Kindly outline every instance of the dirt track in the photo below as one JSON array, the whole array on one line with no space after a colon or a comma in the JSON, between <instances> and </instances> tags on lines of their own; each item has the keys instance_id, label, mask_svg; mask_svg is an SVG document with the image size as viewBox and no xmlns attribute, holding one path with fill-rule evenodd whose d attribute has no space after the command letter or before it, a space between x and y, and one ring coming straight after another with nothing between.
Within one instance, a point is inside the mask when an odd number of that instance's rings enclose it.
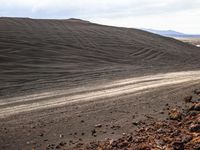
<instances>
[{"instance_id":1,"label":"dirt track","mask_svg":"<svg viewBox=\"0 0 200 150\"><path fill-rule=\"evenodd\" d=\"M163 75L148 76L149 78L145 77L123 80L110 83L103 87L99 86L98 88L105 88L98 91L92 91L68 97L72 101L77 101L64 105L60 105L67 102L61 98L59 99L50 99L50 103L56 104L55 100L59 102L59 107L44 109L38 109L44 107L48 107L48 99L43 101L39 100L38 103L33 101L27 102L22 102L25 104L18 107L10 105L11 110L7 107L0 109L9 114L5 117L0 119L0 141L1 149L9 150L12 149L45 149L52 144L56 145L62 141L66 142L65 148L71 147L80 142L86 143L96 140L103 140L107 138L115 139L121 137L122 133L128 133L133 132L138 128L131 123L140 121L148 123L153 117L159 120L165 119L168 112L168 108L174 108L185 107L184 104L183 98L192 92L196 88L200 89L199 71L193 71L191 72L187 72L171 73ZM91 133L97 124L101 124L102 128L98 129L95 138ZM39 110L29 111L32 105L37 107L37 109ZM15 114L15 116L13 111L28 111L23 113ZM103 91L107 91L105 96L102 97ZM87 96L94 96L91 98Z\"/></svg>"},{"instance_id":2,"label":"dirt track","mask_svg":"<svg viewBox=\"0 0 200 150\"><path fill-rule=\"evenodd\" d=\"M165 86L178 84L191 81L196 81L200 79L200 71L189 71L187 72L177 72L162 74L153 75L128 79L121 80L112 82L105 85L100 85L92 87L84 87L81 92L76 89L70 90L74 92L72 94L68 91L53 91L53 92L37 94L23 97L13 98L10 100L4 100L8 103L1 103L0 106L1 107L0 112L0 117L5 117L10 115L28 111L53 107L64 105L70 103L85 101L95 100L112 97L116 97L120 95L131 94L138 94L150 91L154 88L158 88L162 86Z\"/></svg>"}]
</instances>

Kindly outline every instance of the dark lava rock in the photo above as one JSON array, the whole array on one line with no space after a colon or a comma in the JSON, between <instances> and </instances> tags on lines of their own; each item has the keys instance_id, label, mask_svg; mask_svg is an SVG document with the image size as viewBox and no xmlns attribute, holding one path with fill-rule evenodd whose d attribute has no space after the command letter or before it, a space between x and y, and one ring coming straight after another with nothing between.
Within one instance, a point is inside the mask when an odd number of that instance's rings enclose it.
<instances>
[{"instance_id":1,"label":"dark lava rock","mask_svg":"<svg viewBox=\"0 0 200 150\"><path fill-rule=\"evenodd\" d=\"M66 142L63 142L63 141L58 144L61 146L65 146L66 144Z\"/></svg>"},{"instance_id":2,"label":"dark lava rock","mask_svg":"<svg viewBox=\"0 0 200 150\"><path fill-rule=\"evenodd\" d=\"M200 111L200 103L198 103L194 105L194 110L199 111Z\"/></svg>"},{"instance_id":3,"label":"dark lava rock","mask_svg":"<svg viewBox=\"0 0 200 150\"><path fill-rule=\"evenodd\" d=\"M46 148L47 150L50 149L54 149L55 148L55 144L49 144Z\"/></svg>"},{"instance_id":4,"label":"dark lava rock","mask_svg":"<svg viewBox=\"0 0 200 150\"><path fill-rule=\"evenodd\" d=\"M192 96L186 96L184 99L185 102L187 103L191 102L192 98Z\"/></svg>"},{"instance_id":5,"label":"dark lava rock","mask_svg":"<svg viewBox=\"0 0 200 150\"><path fill-rule=\"evenodd\" d=\"M127 136L127 141L130 142L134 139L133 138L132 136Z\"/></svg>"},{"instance_id":6,"label":"dark lava rock","mask_svg":"<svg viewBox=\"0 0 200 150\"><path fill-rule=\"evenodd\" d=\"M192 102L200 102L200 98L195 98L197 99L193 99Z\"/></svg>"},{"instance_id":7,"label":"dark lava rock","mask_svg":"<svg viewBox=\"0 0 200 150\"><path fill-rule=\"evenodd\" d=\"M193 138L191 135L186 135L182 137L182 141L183 143L187 143L191 141Z\"/></svg>"},{"instance_id":8,"label":"dark lava rock","mask_svg":"<svg viewBox=\"0 0 200 150\"><path fill-rule=\"evenodd\" d=\"M86 134L84 133L83 131L81 134L82 136Z\"/></svg>"},{"instance_id":9,"label":"dark lava rock","mask_svg":"<svg viewBox=\"0 0 200 150\"><path fill-rule=\"evenodd\" d=\"M164 146L166 143L162 140L155 140L155 143L160 147Z\"/></svg>"},{"instance_id":10,"label":"dark lava rock","mask_svg":"<svg viewBox=\"0 0 200 150\"><path fill-rule=\"evenodd\" d=\"M93 137L96 133L96 130L94 128L92 131L91 129L92 135Z\"/></svg>"},{"instance_id":11,"label":"dark lava rock","mask_svg":"<svg viewBox=\"0 0 200 150\"><path fill-rule=\"evenodd\" d=\"M200 90L196 89L194 90L194 94L200 95L198 94L200 94Z\"/></svg>"},{"instance_id":12,"label":"dark lava rock","mask_svg":"<svg viewBox=\"0 0 200 150\"><path fill-rule=\"evenodd\" d=\"M158 134L165 134L166 132L163 128L159 128L157 131Z\"/></svg>"},{"instance_id":13,"label":"dark lava rock","mask_svg":"<svg viewBox=\"0 0 200 150\"><path fill-rule=\"evenodd\" d=\"M110 145L113 147L117 147L118 142L114 140L110 142Z\"/></svg>"},{"instance_id":14,"label":"dark lava rock","mask_svg":"<svg viewBox=\"0 0 200 150\"><path fill-rule=\"evenodd\" d=\"M181 132L180 130L175 130L171 135L172 137L179 136Z\"/></svg>"},{"instance_id":15,"label":"dark lava rock","mask_svg":"<svg viewBox=\"0 0 200 150\"><path fill-rule=\"evenodd\" d=\"M184 150L184 143L182 142L175 142L172 144L173 150Z\"/></svg>"},{"instance_id":16,"label":"dark lava rock","mask_svg":"<svg viewBox=\"0 0 200 150\"><path fill-rule=\"evenodd\" d=\"M198 114L198 112L196 111L192 111L188 112L188 115L191 116L197 116Z\"/></svg>"},{"instance_id":17,"label":"dark lava rock","mask_svg":"<svg viewBox=\"0 0 200 150\"><path fill-rule=\"evenodd\" d=\"M58 145L54 148L57 149L61 149L61 147L62 146Z\"/></svg>"},{"instance_id":18,"label":"dark lava rock","mask_svg":"<svg viewBox=\"0 0 200 150\"><path fill-rule=\"evenodd\" d=\"M138 126L139 124L139 122L137 120L136 122L132 122L133 125Z\"/></svg>"},{"instance_id":19,"label":"dark lava rock","mask_svg":"<svg viewBox=\"0 0 200 150\"><path fill-rule=\"evenodd\" d=\"M158 113L163 114L164 114L164 111L161 111Z\"/></svg>"},{"instance_id":20,"label":"dark lava rock","mask_svg":"<svg viewBox=\"0 0 200 150\"><path fill-rule=\"evenodd\" d=\"M127 147L129 143L127 141L123 141L125 142L122 142L118 144L118 148L121 148L119 149Z\"/></svg>"},{"instance_id":21,"label":"dark lava rock","mask_svg":"<svg viewBox=\"0 0 200 150\"><path fill-rule=\"evenodd\" d=\"M189 130L192 132L200 132L200 124L192 124L189 126Z\"/></svg>"},{"instance_id":22,"label":"dark lava rock","mask_svg":"<svg viewBox=\"0 0 200 150\"><path fill-rule=\"evenodd\" d=\"M110 129L117 130L122 127L118 125L114 125L110 127L112 128Z\"/></svg>"}]
</instances>

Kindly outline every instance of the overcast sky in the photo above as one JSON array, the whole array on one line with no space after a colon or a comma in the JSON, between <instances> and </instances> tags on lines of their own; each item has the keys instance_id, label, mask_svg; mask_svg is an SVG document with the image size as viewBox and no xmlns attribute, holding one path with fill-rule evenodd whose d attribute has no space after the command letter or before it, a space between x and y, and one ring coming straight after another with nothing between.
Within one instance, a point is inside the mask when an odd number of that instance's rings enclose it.
<instances>
[{"instance_id":1,"label":"overcast sky","mask_svg":"<svg viewBox=\"0 0 200 150\"><path fill-rule=\"evenodd\" d=\"M187 33L200 34L200 0L0 0L0 16L7 17L19 17L42 18L67 19L68 18L78 18L98 23L109 25L129 27L143 28L162 29L170 29L178 31Z\"/></svg>"}]
</instances>

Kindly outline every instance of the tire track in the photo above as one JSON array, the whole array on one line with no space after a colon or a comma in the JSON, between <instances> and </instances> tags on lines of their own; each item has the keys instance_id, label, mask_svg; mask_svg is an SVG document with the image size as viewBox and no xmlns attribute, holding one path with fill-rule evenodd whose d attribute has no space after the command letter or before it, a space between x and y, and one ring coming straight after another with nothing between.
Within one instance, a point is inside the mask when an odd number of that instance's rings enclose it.
<instances>
[{"instance_id":1,"label":"tire track","mask_svg":"<svg viewBox=\"0 0 200 150\"><path fill-rule=\"evenodd\" d=\"M0 103L0 118L8 117L8 116L24 112L42 109L56 107L72 103L77 103L85 101L92 101L96 100L105 99L109 100L109 98L118 96L126 94L141 94L152 91L150 89L166 86L173 85L190 82L194 81L196 82L200 82L200 71L188 71L186 72L176 72L161 74L151 75L139 77L120 80L114 81L109 83L105 85L100 85L91 87L85 87L77 89L73 89L69 91L56 91L43 93L32 95L4 100L4 103Z\"/></svg>"}]
</instances>

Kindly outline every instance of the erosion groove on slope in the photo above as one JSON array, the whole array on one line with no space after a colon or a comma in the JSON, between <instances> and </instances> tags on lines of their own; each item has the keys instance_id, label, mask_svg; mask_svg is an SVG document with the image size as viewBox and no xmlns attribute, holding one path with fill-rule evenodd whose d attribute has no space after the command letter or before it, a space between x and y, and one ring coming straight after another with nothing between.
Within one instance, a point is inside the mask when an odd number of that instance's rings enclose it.
<instances>
[{"instance_id":1,"label":"erosion groove on slope","mask_svg":"<svg viewBox=\"0 0 200 150\"><path fill-rule=\"evenodd\" d=\"M0 18L0 97L10 97L15 95L24 94L31 92L44 90L52 88L77 86L81 83L86 83L103 78L110 79L122 73L125 77L128 71L128 74L133 74L139 68L152 68L161 69L167 66L170 67L177 66L182 68L189 65L198 66L200 53L197 47L169 38L163 37L136 29L124 28L120 28L100 25L81 20L74 19L64 20L49 20L22 18Z\"/></svg>"},{"instance_id":2,"label":"erosion groove on slope","mask_svg":"<svg viewBox=\"0 0 200 150\"><path fill-rule=\"evenodd\" d=\"M87 101L96 100L103 99L101 98L107 99L111 97L127 94L138 94L143 93L150 91L154 88L158 88L158 87L178 84L186 82L199 81L200 77L200 71L191 71L189 72L176 72L163 74L159 74L150 76L146 76L129 79L126 79L109 83L105 85L101 85L96 87L85 87L83 91L83 89L74 89L72 94L70 91L55 91L47 93L41 93L36 95L32 95L23 97L19 97L13 98L15 100L8 100L4 103L0 104L0 117L4 117L18 113L34 110L47 108L59 106L70 103Z\"/></svg>"}]
</instances>

